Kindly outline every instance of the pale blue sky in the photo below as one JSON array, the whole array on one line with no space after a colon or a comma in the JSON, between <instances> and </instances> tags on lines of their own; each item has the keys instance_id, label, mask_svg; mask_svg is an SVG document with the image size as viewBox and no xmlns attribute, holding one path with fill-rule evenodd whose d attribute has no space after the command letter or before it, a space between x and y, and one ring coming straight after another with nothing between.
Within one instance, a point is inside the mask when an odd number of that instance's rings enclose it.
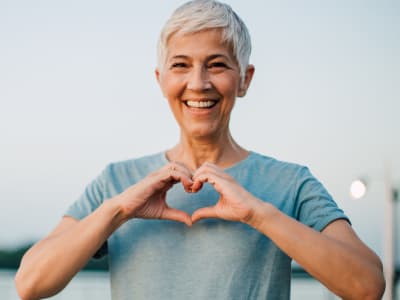
<instances>
[{"instance_id":1,"label":"pale blue sky","mask_svg":"<svg viewBox=\"0 0 400 300\"><path fill-rule=\"evenodd\" d=\"M160 151L172 146L177 140L178 130L154 78L158 32L166 18L181 1L56 1L0 0L0 192L1 196L0 225L0 245L14 245L43 236L58 222L67 206L79 196L86 184L98 174L107 163ZM308 165L316 176L323 182L352 220L355 228L363 240L381 255L384 187L383 163L390 165L394 183L400 188L400 22L400 5L398 1L247 1L228 1L247 23L253 39L252 63L256 65L256 74L247 97L239 100L232 116L232 131L238 142L249 149L282 159ZM364 200L351 200L347 192L351 179L361 175L369 178L370 190Z\"/></svg>"}]
</instances>

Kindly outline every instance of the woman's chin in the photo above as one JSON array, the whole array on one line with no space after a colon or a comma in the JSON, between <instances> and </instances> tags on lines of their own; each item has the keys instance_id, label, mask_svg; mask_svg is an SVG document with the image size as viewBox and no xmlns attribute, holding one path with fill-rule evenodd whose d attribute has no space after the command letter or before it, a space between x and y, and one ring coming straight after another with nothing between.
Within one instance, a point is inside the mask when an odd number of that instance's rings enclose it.
<instances>
[{"instance_id":1,"label":"woman's chin","mask_svg":"<svg viewBox=\"0 0 400 300\"><path fill-rule=\"evenodd\" d=\"M217 129L212 126L208 125L209 126L196 126L196 128L191 128L188 130L184 130L183 133L185 135L189 138L192 139L208 139L212 140L213 139L220 134Z\"/></svg>"}]
</instances>

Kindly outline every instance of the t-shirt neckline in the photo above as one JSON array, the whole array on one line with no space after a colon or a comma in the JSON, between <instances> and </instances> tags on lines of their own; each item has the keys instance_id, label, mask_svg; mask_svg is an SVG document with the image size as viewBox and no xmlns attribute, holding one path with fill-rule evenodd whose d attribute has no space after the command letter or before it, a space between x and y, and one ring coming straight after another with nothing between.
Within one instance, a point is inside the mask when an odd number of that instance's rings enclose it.
<instances>
[{"instance_id":1,"label":"t-shirt neckline","mask_svg":"<svg viewBox=\"0 0 400 300\"><path fill-rule=\"evenodd\" d=\"M255 154L253 151L249 150L248 153L248 155L243 159L230 166L226 168L224 168L224 171L229 171L239 167L245 164L252 159ZM160 152L160 155L163 163L163 165L168 163L170 162L167 158L167 150Z\"/></svg>"}]
</instances>

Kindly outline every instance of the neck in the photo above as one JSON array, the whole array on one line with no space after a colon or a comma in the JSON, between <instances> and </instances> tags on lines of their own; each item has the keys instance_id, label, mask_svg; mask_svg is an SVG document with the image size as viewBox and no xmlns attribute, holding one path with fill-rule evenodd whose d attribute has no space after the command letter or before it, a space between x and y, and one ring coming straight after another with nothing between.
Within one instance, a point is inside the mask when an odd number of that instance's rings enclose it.
<instances>
[{"instance_id":1,"label":"neck","mask_svg":"<svg viewBox=\"0 0 400 300\"><path fill-rule=\"evenodd\" d=\"M183 135L181 135L179 144L167 151L167 156L168 160L182 162L193 171L200 167L203 163L208 162L215 164L222 168L226 168L231 166L246 158L248 155L248 151L244 149L235 142L229 132L225 137L221 137L214 140L205 140L188 138Z\"/></svg>"}]
</instances>

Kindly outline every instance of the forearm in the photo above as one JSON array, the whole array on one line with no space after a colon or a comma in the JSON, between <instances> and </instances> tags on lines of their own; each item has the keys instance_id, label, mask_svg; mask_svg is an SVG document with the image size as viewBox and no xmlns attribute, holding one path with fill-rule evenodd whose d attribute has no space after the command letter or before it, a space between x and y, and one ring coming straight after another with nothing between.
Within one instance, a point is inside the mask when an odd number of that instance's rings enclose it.
<instances>
[{"instance_id":1,"label":"forearm","mask_svg":"<svg viewBox=\"0 0 400 300\"><path fill-rule=\"evenodd\" d=\"M75 224L71 228L42 240L32 247L24 256L16 276L16 284L18 292L23 300L32 299L37 299L50 296L55 294L64 288L72 278L88 261L101 246L104 242L123 222L119 206L112 201L107 201L89 216Z\"/></svg>"},{"instance_id":2,"label":"forearm","mask_svg":"<svg viewBox=\"0 0 400 300\"><path fill-rule=\"evenodd\" d=\"M253 217L248 223L271 239L278 247L297 262L308 272L331 290L344 299L380 299L380 294L384 285L380 261L373 253L357 247L353 247L341 241L316 231L293 219L283 213L268 203L262 203Z\"/></svg>"}]
</instances>

